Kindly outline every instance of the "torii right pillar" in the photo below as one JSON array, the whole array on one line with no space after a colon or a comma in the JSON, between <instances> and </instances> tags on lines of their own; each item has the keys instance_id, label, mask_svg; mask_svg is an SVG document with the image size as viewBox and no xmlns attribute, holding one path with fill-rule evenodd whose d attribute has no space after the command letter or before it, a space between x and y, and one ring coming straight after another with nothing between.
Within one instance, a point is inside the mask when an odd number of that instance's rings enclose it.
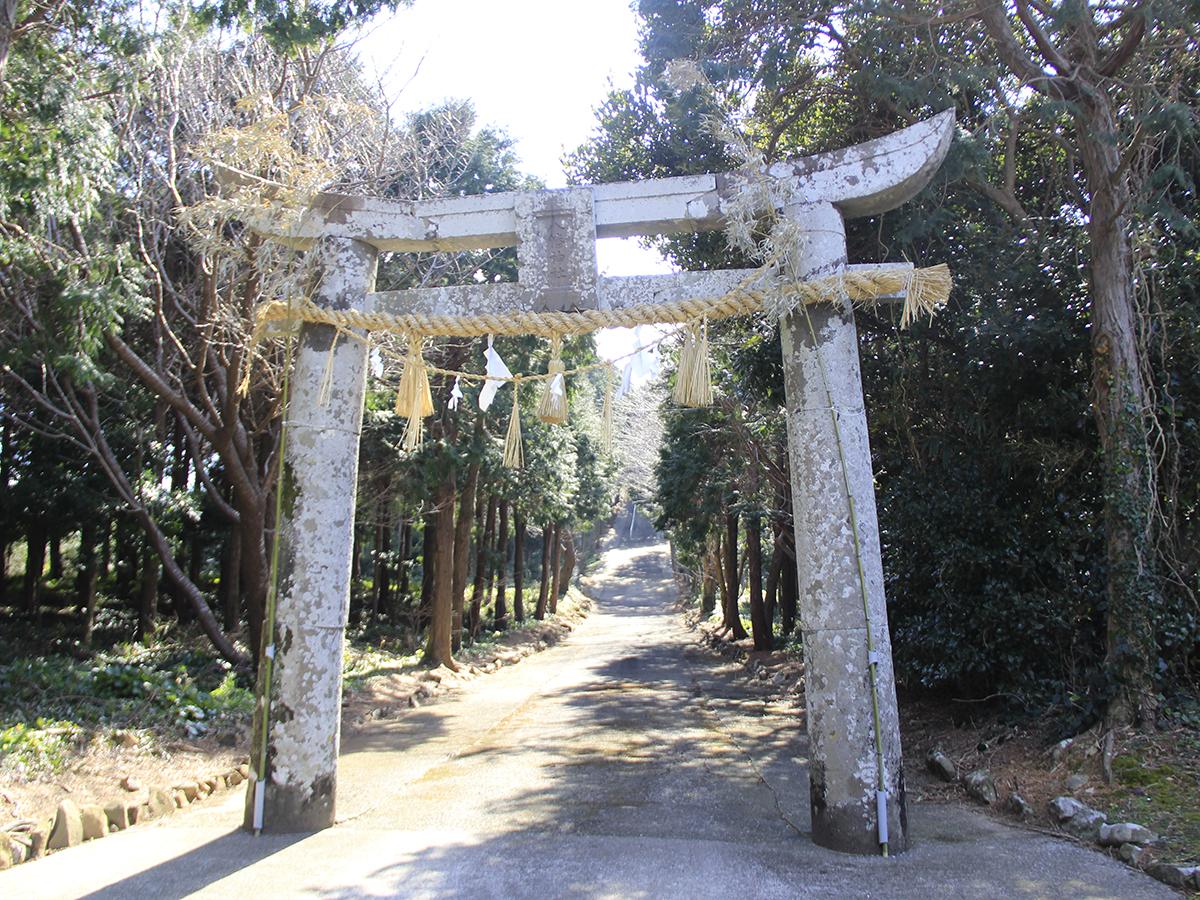
<instances>
[{"instance_id":1,"label":"torii right pillar","mask_svg":"<svg viewBox=\"0 0 1200 900\"><path fill-rule=\"evenodd\" d=\"M885 836L890 854L907 848L907 821L900 738L870 451L853 310L848 299L798 309L781 322L799 595L799 616L806 666L805 688L810 754L810 798L814 842L844 852L879 853ZM840 271L847 265L842 215L830 203L790 206L784 213L802 220L804 233L791 261L796 279L822 278Z\"/></svg>"},{"instance_id":2,"label":"torii right pillar","mask_svg":"<svg viewBox=\"0 0 1200 900\"><path fill-rule=\"evenodd\" d=\"M849 298L799 308L781 321L789 451L799 590L799 617L805 655L807 726L810 743L810 802L814 843L839 851L864 854L899 853L908 848L908 828L900 735L873 476L854 314ZM794 202L783 211L800 225L788 275L798 280L822 278L839 272L847 266L844 217L880 214L908 200L929 181L944 157L954 129L951 111L934 118L918 141L903 133L823 157L824 165L808 169L773 172L798 184Z\"/></svg>"}]
</instances>

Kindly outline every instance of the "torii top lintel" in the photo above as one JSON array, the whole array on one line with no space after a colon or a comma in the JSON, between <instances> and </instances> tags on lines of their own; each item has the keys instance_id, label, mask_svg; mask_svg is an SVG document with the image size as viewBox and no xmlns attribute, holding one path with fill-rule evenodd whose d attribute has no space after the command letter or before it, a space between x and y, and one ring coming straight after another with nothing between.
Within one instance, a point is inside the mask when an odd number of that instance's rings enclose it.
<instances>
[{"instance_id":1,"label":"torii top lintel","mask_svg":"<svg viewBox=\"0 0 1200 900\"><path fill-rule=\"evenodd\" d=\"M432 252L506 247L522 244L521 218L570 213L577 204L568 197L588 193L594 216L594 238L608 238L708 230L721 227L723 210L731 195L730 175L707 174L524 193L511 192L422 201L399 201L325 193L317 196L298 224L285 230L263 229L269 237L302 247L323 236L344 237L363 241L383 251ZM874 215L902 205L928 183L946 155L954 131L953 110L947 110L900 131L850 147L772 165L769 174L790 183L792 197L800 201L833 203L846 218Z\"/></svg>"}]
</instances>

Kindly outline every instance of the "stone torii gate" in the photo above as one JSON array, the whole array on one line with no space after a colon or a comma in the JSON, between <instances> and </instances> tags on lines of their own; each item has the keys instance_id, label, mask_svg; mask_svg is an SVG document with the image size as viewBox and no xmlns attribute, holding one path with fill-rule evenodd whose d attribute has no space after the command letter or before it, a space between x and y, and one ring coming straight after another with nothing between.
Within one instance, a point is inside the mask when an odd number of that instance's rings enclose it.
<instances>
[{"instance_id":1,"label":"stone torii gate","mask_svg":"<svg viewBox=\"0 0 1200 900\"><path fill-rule=\"evenodd\" d=\"M895 853L908 845L904 782L873 480L853 310L848 300L798 310L781 322L802 635L805 649L813 838L820 845L847 852L876 853L885 841ZM266 236L322 252L323 276L315 302L334 309L457 315L524 310L603 309L724 294L748 275L746 270L691 272L657 276L597 277L595 239L718 229L733 189L728 175L702 175L523 193L502 193L413 203L324 194L293 225ZM304 324L296 356L288 418L277 606L268 649L270 690L255 716L254 771L247 798L246 826L275 833L316 830L333 824L340 727L342 650L348 607L358 456L367 366L366 344L336 339L332 326ZM791 202L782 212L800 224L802 234L787 274L798 280L828 276L847 268L844 218L879 214L904 203L928 183L948 150L955 122L950 110L898 132L854 147L771 166L770 175L789 183ZM375 293L374 286L378 252L439 252L514 246L518 249L518 282ZM266 765L257 756L264 728L267 732ZM333 381L321 386L330 361Z\"/></svg>"}]
</instances>

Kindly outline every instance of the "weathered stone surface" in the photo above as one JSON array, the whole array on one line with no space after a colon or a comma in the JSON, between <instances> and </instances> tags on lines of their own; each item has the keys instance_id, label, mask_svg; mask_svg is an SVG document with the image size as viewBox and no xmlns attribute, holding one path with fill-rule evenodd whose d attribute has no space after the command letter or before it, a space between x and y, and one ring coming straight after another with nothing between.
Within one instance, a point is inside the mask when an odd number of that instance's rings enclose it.
<instances>
[{"instance_id":1,"label":"weathered stone surface","mask_svg":"<svg viewBox=\"0 0 1200 900\"><path fill-rule=\"evenodd\" d=\"M132 776L128 775L121 780L121 787L128 792L136 792L140 790L142 786L140 782Z\"/></svg>"},{"instance_id":2,"label":"weathered stone surface","mask_svg":"<svg viewBox=\"0 0 1200 900\"><path fill-rule=\"evenodd\" d=\"M1052 748L1051 755L1052 765L1057 766L1066 759L1073 746L1073 739L1067 738L1060 741Z\"/></svg>"},{"instance_id":3,"label":"weathered stone surface","mask_svg":"<svg viewBox=\"0 0 1200 900\"><path fill-rule=\"evenodd\" d=\"M235 787L241 784L245 780L241 772L237 769L232 769L226 775L226 782L231 787Z\"/></svg>"},{"instance_id":4,"label":"weathered stone surface","mask_svg":"<svg viewBox=\"0 0 1200 900\"><path fill-rule=\"evenodd\" d=\"M249 768L248 764L243 763L238 766L237 770L244 780L249 778Z\"/></svg>"},{"instance_id":5,"label":"weathered stone surface","mask_svg":"<svg viewBox=\"0 0 1200 900\"><path fill-rule=\"evenodd\" d=\"M146 819L154 819L174 814L176 807L173 795L162 788L150 788L148 800L144 808Z\"/></svg>"},{"instance_id":6,"label":"weathered stone surface","mask_svg":"<svg viewBox=\"0 0 1200 900\"><path fill-rule=\"evenodd\" d=\"M1105 824L1099 830L1099 844L1106 846L1119 846L1125 844L1145 845L1154 843L1158 840L1158 836L1140 824L1126 822L1126 823Z\"/></svg>"},{"instance_id":7,"label":"weathered stone surface","mask_svg":"<svg viewBox=\"0 0 1200 900\"><path fill-rule=\"evenodd\" d=\"M291 490L279 534L281 560L275 632L266 637L274 654L269 702L256 710L252 747L267 739L268 752L264 770L263 828L273 833L315 830L333 825L341 717L342 655L348 608L360 437L367 370L366 342L340 339L332 327L304 324L298 339L291 383L286 458ZM318 251L323 274L314 301L327 308L365 310L375 280L376 250L353 239L322 239ZM255 827L255 789L246 791L245 827Z\"/></svg>"},{"instance_id":8,"label":"weathered stone surface","mask_svg":"<svg viewBox=\"0 0 1200 900\"><path fill-rule=\"evenodd\" d=\"M47 848L49 836L52 826L49 822L46 825L33 828L29 831L30 845L27 855L27 859L38 859L43 857Z\"/></svg>"},{"instance_id":9,"label":"weathered stone surface","mask_svg":"<svg viewBox=\"0 0 1200 900\"><path fill-rule=\"evenodd\" d=\"M1139 867L1143 865L1149 855L1149 851L1145 848L1132 843L1126 843L1121 845L1118 851L1118 855L1120 859L1130 865Z\"/></svg>"},{"instance_id":10,"label":"weathered stone surface","mask_svg":"<svg viewBox=\"0 0 1200 900\"><path fill-rule=\"evenodd\" d=\"M1146 867L1145 871L1152 877L1170 886L1181 888L1191 886L1198 871L1197 867L1188 867L1164 863L1155 863Z\"/></svg>"},{"instance_id":11,"label":"weathered stone surface","mask_svg":"<svg viewBox=\"0 0 1200 900\"><path fill-rule=\"evenodd\" d=\"M1080 773L1075 773L1068 777L1065 782L1066 791L1075 792L1086 786L1088 782L1087 776Z\"/></svg>"},{"instance_id":12,"label":"weathered stone surface","mask_svg":"<svg viewBox=\"0 0 1200 900\"><path fill-rule=\"evenodd\" d=\"M1106 818L1104 814L1093 809L1087 808L1085 810L1077 813L1064 823L1064 828L1075 836L1085 840L1098 842L1101 828L1106 822Z\"/></svg>"},{"instance_id":13,"label":"weathered stone surface","mask_svg":"<svg viewBox=\"0 0 1200 900\"><path fill-rule=\"evenodd\" d=\"M952 783L958 780L957 768L952 760L943 752L939 749L931 749L926 756L926 765L930 772L947 783Z\"/></svg>"},{"instance_id":14,"label":"weathered stone surface","mask_svg":"<svg viewBox=\"0 0 1200 900\"><path fill-rule=\"evenodd\" d=\"M0 870L6 870L24 860L24 851L17 841L6 832L0 832Z\"/></svg>"},{"instance_id":15,"label":"weathered stone surface","mask_svg":"<svg viewBox=\"0 0 1200 900\"><path fill-rule=\"evenodd\" d=\"M83 836L83 840L90 840L107 836L108 832L108 820L104 808L98 805L89 805L82 808L81 817Z\"/></svg>"},{"instance_id":16,"label":"weathered stone surface","mask_svg":"<svg viewBox=\"0 0 1200 900\"><path fill-rule=\"evenodd\" d=\"M800 605L799 616L806 650L808 715L807 724L813 762L809 770L814 842L843 852L878 853L876 738L872 710L872 654L880 722L889 852L900 853L908 846L901 748L870 448L863 398L857 334L849 299L841 303L815 305L781 320L781 334ZM825 277L842 271L847 259L842 215L829 203L789 204L784 215L803 224L803 234L793 254L789 276L799 279ZM854 505L856 528L852 527L847 485Z\"/></svg>"},{"instance_id":17,"label":"weathered stone surface","mask_svg":"<svg viewBox=\"0 0 1200 900\"><path fill-rule=\"evenodd\" d=\"M1048 802L1049 811L1054 819L1060 824L1068 820L1080 812L1091 809L1081 802L1071 797L1060 796Z\"/></svg>"},{"instance_id":18,"label":"weathered stone surface","mask_svg":"<svg viewBox=\"0 0 1200 900\"><path fill-rule=\"evenodd\" d=\"M998 793L990 773L984 769L977 769L967 774L963 779L963 785L966 792L971 798L986 805L993 805L998 800Z\"/></svg>"},{"instance_id":19,"label":"weathered stone surface","mask_svg":"<svg viewBox=\"0 0 1200 900\"><path fill-rule=\"evenodd\" d=\"M109 826L118 830L126 830L132 823L130 819L130 810L137 810L139 807L120 801L107 804L103 809Z\"/></svg>"},{"instance_id":20,"label":"weathered stone surface","mask_svg":"<svg viewBox=\"0 0 1200 900\"><path fill-rule=\"evenodd\" d=\"M47 845L48 849L55 850L78 845L83 841L83 824L79 807L72 800L63 800L59 805L55 816L54 823Z\"/></svg>"},{"instance_id":21,"label":"weathered stone surface","mask_svg":"<svg viewBox=\"0 0 1200 900\"><path fill-rule=\"evenodd\" d=\"M1027 801L1017 792L1013 791L1010 795L1007 802L1007 807L1010 812L1023 818L1027 818L1033 814L1033 809Z\"/></svg>"},{"instance_id":22,"label":"weathered stone surface","mask_svg":"<svg viewBox=\"0 0 1200 900\"><path fill-rule=\"evenodd\" d=\"M200 785L195 782L187 782L174 785L172 790L178 793L182 793L185 797L187 802L192 802L200 795Z\"/></svg>"}]
</instances>

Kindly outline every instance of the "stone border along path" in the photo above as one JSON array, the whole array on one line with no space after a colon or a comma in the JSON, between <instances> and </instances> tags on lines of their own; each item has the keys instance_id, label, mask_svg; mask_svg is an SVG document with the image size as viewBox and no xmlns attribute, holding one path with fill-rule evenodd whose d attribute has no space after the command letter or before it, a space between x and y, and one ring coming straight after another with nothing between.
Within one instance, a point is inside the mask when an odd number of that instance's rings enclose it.
<instances>
[{"instance_id":1,"label":"stone border along path","mask_svg":"<svg viewBox=\"0 0 1200 900\"><path fill-rule=\"evenodd\" d=\"M105 803L81 804L70 798L61 800L53 817L43 822L19 822L0 832L0 871L133 827L161 819L246 783L249 775L248 757L243 757L235 767L207 778L176 783L170 788L150 786L143 801L129 796L114 797ZM367 713L343 724L349 734L376 720L401 716L403 712L444 696L448 690L480 675L489 674L557 644L589 612L590 601L571 587L559 602L559 613L541 622L528 618L526 631L508 632L515 639L507 643L469 649L459 657L460 672L443 667L417 670L415 674L399 671L367 681L360 690L350 693L343 699L343 708L354 705L371 707ZM142 792L136 779L128 777L121 782L127 794ZM365 704L375 687L390 687L385 696ZM585 570L592 560L579 561Z\"/></svg>"},{"instance_id":2,"label":"stone border along path","mask_svg":"<svg viewBox=\"0 0 1200 900\"><path fill-rule=\"evenodd\" d=\"M746 680L741 667L700 644L674 607L676 593L664 544L612 547L585 585L596 607L565 641L429 706L408 711L402 718L373 722L347 737L341 761L338 823L308 835L251 836L240 830L242 798L234 797L40 861L0 874L0 896L28 898L295 897L647 897L864 897L971 898L1073 896L1139 898L1174 898L1170 889L1106 857L1056 839L1003 825L959 806L915 802L910 806L912 849L892 859L841 854L813 844L808 799L808 744L792 710L769 703L769 685Z\"/></svg>"}]
</instances>

